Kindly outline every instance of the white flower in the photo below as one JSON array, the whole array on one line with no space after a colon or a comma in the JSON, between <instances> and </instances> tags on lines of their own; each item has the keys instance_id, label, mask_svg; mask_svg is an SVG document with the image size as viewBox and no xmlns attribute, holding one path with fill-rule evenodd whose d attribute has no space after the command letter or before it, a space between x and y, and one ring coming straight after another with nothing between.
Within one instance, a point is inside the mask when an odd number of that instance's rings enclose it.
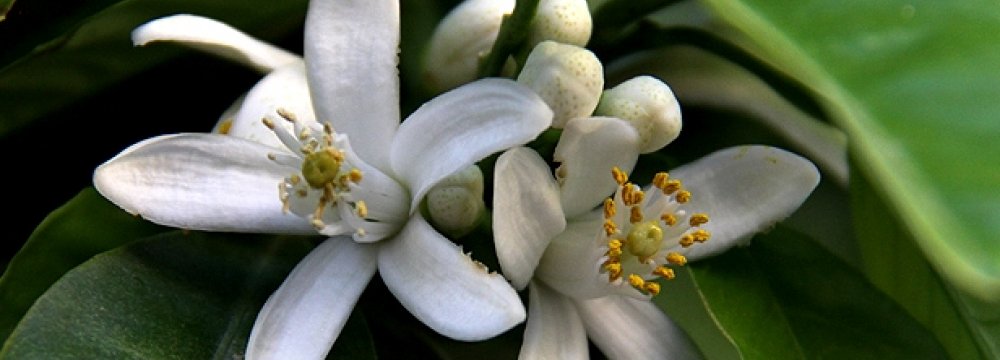
<instances>
[{"instance_id":1,"label":"white flower","mask_svg":"<svg viewBox=\"0 0 1000 360\"><path fill-rule=\"evenodd\" d=\"M562 167L556 170L557 182L543 158L528 148L513 148L498 158L495 176L493 226L498 256L504 273L518 289L529 287L529 314L520 358L586 358L588 336L610 358L634 359L653 358L691 358L699 355L684 333L647 299L661 290L656 279L673 277L672 267L719 253L791 214L817 185L820 174L809 161L779 149L762 146L747 146L727 149L709 155L693 163L658 175L645 191L629 182L626 175L638 153L640 136L620 119L597 121L593 118L570 121L570 125L586 119L595 131L581 132L575 143L601 146L576 146L557 154L563 157ZM617 144L618 151L580 151L590 147L607 148ZM607 164L625 160L624 170Z\"/></svg>"},{"instance_id":2,"label":"white flower","mask_svg":"<svg viewBox=\"0 0 1000 360\"><path fill-rule=\"evenodd\" d=\"M399 37L399 10L397 1L369 1L350 3L327 0L311 2L306 22L305 73L295 61L277 67L247 95L227 134L177 134L152 138L134 145L96 169L93 183L102 194L123 209L160 224L194 230L333 235L306 256L264 306L256 321L247 350L247 358L324 358L375 270L400 302L420 320L443 335L460 340L480 340L494 336L523 321L526 313L516 293L502 276L488 272L430 226L416 209L426 193L440 180L497 151L528 142L551 124L552 112L534 93L509 80L490 79L474 82L433 99L400 123L397 53ZM242 42L208 41L216 50L240 52ZM302 96L288 100L282 92L301 93L307 78L311 104L302 104ZM219 40L225 26L194 33L195 37ZM241 120L240 112L247 118L262 124L252 128ZM156 37L166 40L175 38L168 31ZM330 121L322 126L311 118ZM262 135L248 141L248 134ZM284 107L286 100L297 105Z\"/></svg>"}]
</instances>

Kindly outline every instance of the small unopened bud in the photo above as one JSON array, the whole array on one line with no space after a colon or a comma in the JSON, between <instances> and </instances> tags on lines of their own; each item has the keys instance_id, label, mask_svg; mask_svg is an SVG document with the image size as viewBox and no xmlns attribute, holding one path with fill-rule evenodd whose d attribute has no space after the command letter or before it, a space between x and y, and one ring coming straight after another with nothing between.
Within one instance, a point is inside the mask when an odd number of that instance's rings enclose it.
<instances>
[{"instance_id":1,"label":"small unopened bud","mask_svg":"<svg viewBox=\"0 0 1000 360\"><path fill-rule=\"evenodd\" d=\"M533 46L547 40L584 47L590 39L592 28L592 19L586 0L541 0L538 5L536 16L530 27L528 45Z\"/></svg>"},{"instance_id":2,"label":"small unopened bud","mask_svg":"<svg viewBox=\"0 0 1000 360\"><path fill-rule=\"evenodd\" d=\"M473 230L478 223L485 208L483 197L484 181L482 171L474 164L444 179L432 188L426 195L426 204L430 219L437 229L454 238L462 236Z\"/></svg>"},{"instance_id":3,"label":"small unopened bud","mask_svg":"<svg viewBox=\"0 0 1000 360\"><path fill-rule=\"evenodd\" d=\"M603 66L593 53L581 47L548 41L537 44L528 57L517 81L535 91L554 112L552 127L561 129L566 122L574 118L590 116L598 105L604 85Z\"/></svg>"},{"instance_id":4,"label":"small unopened bud","mask_svg":"<svg viewBox=\"0 0 1000 360\"><path fill-rule=\"evenodd\" d=\"M482 58L489 54L498 34L504 15L512 13L516 0L466 0L453 9L438 25L430 40L424 61L424 80L430 90L438 92L445 91L476 79L479 64Z\"/></svg>"},{"instance_id":5,"label":"small unopened bud","mask_svg":"<svg viewBox=\"0 0 1000 360\"><path fill-rule=\"evenodd\" d=\"M649 76L640 76L624 82L613 88L605 91L596 110L595 115L616 117L626 120L634 126L640 135L640 152L649 153L660 149L676 139L680 132L682 126L680 106L669 86L657 79Z\"/></svg>"}]
</instances>

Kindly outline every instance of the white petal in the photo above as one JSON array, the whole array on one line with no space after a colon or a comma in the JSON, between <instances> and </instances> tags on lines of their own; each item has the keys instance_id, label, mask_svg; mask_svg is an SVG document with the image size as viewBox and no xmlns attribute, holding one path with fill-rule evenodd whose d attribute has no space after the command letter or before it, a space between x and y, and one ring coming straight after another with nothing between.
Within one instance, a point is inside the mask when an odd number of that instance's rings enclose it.
<instances>
[{"instance_id":1,"label":"white petal","mask_svg":"<svg viewBox=\"0 0 1000 360\"><path fill-rule=\"evenodd\" d=\"M376 247L354 243L349 237L335 237L327 240L309 253L294 269L279 288L269 298L258 315L248 341L246 359L324 359L346 322L361 294L377 269L375 261Z\"/></svg>"},{"instance_id":2,"label":"white petal","mask_svg":"<svg viewBox=\"0 0 1000 360\"><path fill-rule=\"evenodd\" d=\"M600 237L603 233L603 219L584 221L573 221L568 224L565 231L552 240L539 263L535 273L535 278L543 281L547 285L563 294L576 299L584 299L605 296L611 292L612 288L608 283L608 275L600 273L601 258L606 250L600 248Z\"/></svg>"},{"instance_id":3,"label":"white petal","mask_svg":"<svg viewBox=\"0 0 1000 360\"><path fill-rule=\"evenodd\" d=\"M438 181L496 152L531 141L550 125L553 113L538 96L526 88L510 80L502 79L484 79L463 86L434 98L415 111L400 127L391 149L392 167L395 172L408 186L413 196L411 213L424 195Z\"/></svg>"},{"instance_id":4,"label":"white petal","mask_svg":"<svg viewBox=\"0 0 1000 360\"><path fill-rule=\"evenodd\" d=\"M388 288L411 313L425 324L439 333L450 338L465 341L483 340L497 335L524 321L526 314L518 295L502 276L488 272L485 266L470 259L460 248L438 233L417 212L399 235L382 242L378 258L380 274Z\"/></svg>"},{"instance_id":5,"label":"white petal","mask_svg":"<svg viewBox=\"0 0 1000 360\"><path fill-rule=\"evenodd\" d=\"M389 170L388 145L401 119L399 109L399 81L397 71L399 38L399 1L386 0L336 1L332 0L310 0L305 29L305 56L307 60L309 83L319 122L330 121L338 131L349 135L356 151L365 161L385 171Z\"/></svg>"},{"instance_id":6,"label":"white petal","mask_svg":"<svg viewBox=\"0 0 1000 360\"><path fill-rule=\"evenodd\" d=\"M709 241L691 247L686 256L692 261L724 251L738 242L771 226L789 215L800 206L817 185L820 178L819 172L810 161L787 151L767 146L740 146L719 151L670 172L671 177L682 180L685 188L692 193L692 200L684 207L693 212L703 212L709 214L710 222L702 227L713 234Z\"/></svg>"},{"instance_id":7,"label":"white petal","mask_svg":"<svg viewBox=\"0 0 1000 360\"><path fill-rule=\"evenodd\" d=\"M613 194L617 186L611 174L612 167L617 166L627 173L631 172L639 156L639 136L634 127L624 120L607 117L576 118L568 122L555 149L554 160L562 163L556 173L561 180L561 193L562 205L568 219L593 209L606 198Z\"/></svg>"},{"instance_id":8,"label":"white petal","mask_svg":"<svg viewBox=\"0 0 1000 360\"><path fill-rule=\"evenodd\" d=\"M686 334L652 303L646 300L641 300L620 296L609 296L589 300L577 301L577 307L589 337L609 359L700 359L701 355Z\"/></svg>"},{"instance_id":9,"label":"white petal","mask_svg":"<svg viewBox=\"0 0 1000 360\"><path fill-rule=\"evenodd\" d=\"M242 139L217 134L180 134L152 138L136 144L97 168L94 175L94 185L102 195L127 211L159 224L193 230L315 234L315 230L303 219L294 215L282 213L277 184L293 169L284 168L267 159L267 153L276 149Z\"/></svg>"},{"instance_id":10,"label":"white petal","mask_svg":"<svg viewBox=\"0 0 1000 360\"><path fill-rule=\"evenodd\" d=\"M542 284L532 281L529 292L529 303L527 324L524 334L524 339L519 356L520 360L543 359L586 359L589 355L586 334L581 320L573 304L570 300Z\"/></svg>"},{"instance_id":11,"label":"white petal","mask_svg":"<svg viewBox=\"0 0 1000 360\"><path fill-rule=\"evenodd\" d=\"M264 125L262 121L264 117L270 118L275 125L285 127L288 132L294 133L293 123L283 120L276 111L280 109L294 115L298 121L305 123L316 123L315 117L310 98L303 66L299 64L280 68L269 74L256 84L247 94L239 110L234 117L228 135L244 138L278 148L286 148L271 129Z\"/></svg>"},{"instance_id":12,"label":"white petal","mask_svg":"<svg viewBox=\"0 0 1000 360\"><path fill-rule=\"evenodd\" d=\"M518 290L523 289L531 278L544 251L554 237L565 229L566 223L559 200L558 188L550 173L549 167L534 150L518 147L506 152L498 158L495 167L495 174L493 204L493 231L498 259L504 274Z\"/></svg>"},{"instance_id":13,"label":"white petal","mask_svg":"<svg viewBox=\"0 0 1000 360\"><path fill-rule=\"evenodd\" d=\"M302 59L296 55L251 37L244 33L216 20L194 15L181 14L157 19L140 26L133 30L132 35L133 43L139 47L155 41L174 41L249 66L263 73L291 64L302 64Z\"/></svg>"}]
</instances>

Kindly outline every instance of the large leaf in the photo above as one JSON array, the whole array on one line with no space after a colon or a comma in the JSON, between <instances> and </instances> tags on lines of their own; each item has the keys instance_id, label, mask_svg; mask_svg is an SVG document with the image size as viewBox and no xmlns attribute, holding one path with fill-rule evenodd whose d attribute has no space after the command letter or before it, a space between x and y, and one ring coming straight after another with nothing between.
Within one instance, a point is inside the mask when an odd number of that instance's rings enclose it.
<instances>
[{"instance_id":1,"label":"large leaf","mask_svg":"<svg viewBox=\"0 0 1000 360\"><path fill-rule=\"evenodd\" d=\"M68 273L37 301L8 340L0 356L12 359L58 358L70 354L77 358L135 358L230 359L242 356L250 329L262 304L310 247L308 241L301 239L173 231L98 256ZM334 348L335 353L354 358L373 358L373 350L363 318L349 322L339 343L351 342Z\"/></svg>"},{"instance_id":2,"label":"large leaf","mask_svg":"<svg viewBox=\"0 0 1000 360\"><path fill-rule=\"evenodd\" d=\"M159 227L124 212L103 198L92 188L87 188L63 206L51 213L38 227L23 247L11 261L0 279L0 321L0 342L6 339L27 310L52 284L67 272L95 255L164 230Z\"/></svg>"},{"instance_id":3,"label":"large leaf","mask_svg":"<svg viewBox=\"0 0 1000 360\"><path fill-rule=\"evenodd\" d=\"M181 47L160 45L138 50L132 47L130 32L134 27L157 17L177 13L191 13L216 18L253 35L266 39L283 36L300 27L305 14L305 1L212 1L178 0L159 1L151 0L124 0L99 12L93 6L110 4L110 1L90 1L85 14L95 14L82 20L77 20L79 13L70 18L55 16L61 21L70 21L73 25L58 27L70 33L50 34L57 37L11 64L0 69L0 109L0 135L91 95L108 86L181 54ZM4 32L0 35L17 38L15 33ZM46 5L50 8L62 7L60 3ZM50 25L47 19L43 24Z\"/></svg>"},{"instance_id":4,"label":"large leaf","mask_svg":"<svg viewBox=\"0 0 1000 360\"><path fill-rule=\"evenodd\" d=\"M987 302L1000 303L1000 257L1000 192L995 191L1000 175L1000 147L994 145L1000 134L1000 123L995 118L1000 112L1000 71L995 71L1000 61L1000 2L986 0L943 2L930 0L850 1L823 0L803 2L768 0L705 0L719 16L753 39L766 56L822 95L835 121L848 133L862 170L869 174L876 189L884 194L891 209L898 214L934 267L959 288Z\"/></svg>"},{"instance_id":5,"label":"large leaf","mask_svg":"<svg viewBox=\"0 0 1000 360\"><path fill-rule=\"evenodd\" d=\"M851 180L853 219L859 237L858 241L866 273L875 285L892 297L920 322L934 333L954 359L1000 358L1000 316L996 312L984 314L977 312L956 293L948 291L949 286L945 284L916 247L911 236L907 234L895 217L885 215L891 213L879 197L874 195L871 185L863 177L855 176Z\"/></svg>"},{"instance_id":6,"label":"large leaf","mask_svg":"<svg viewBox=\"0 0 1000 360\"><path fill-rule=\"evenodd\" d=\"M772 233L758 237L749 249L735 249L714 258L691 265L687 272L713 323L681 324L686 328L714 325L728 338L743 359L844 358L854 359L901 358L912 359L940 359L946 354L933 336L893 301L880 292L847 264L801 235L779 226ZM685 310L673 308L668 299L661 301L670 315ZM671 289L668 283L665 292Z\"/></svg>"}]
</instances>

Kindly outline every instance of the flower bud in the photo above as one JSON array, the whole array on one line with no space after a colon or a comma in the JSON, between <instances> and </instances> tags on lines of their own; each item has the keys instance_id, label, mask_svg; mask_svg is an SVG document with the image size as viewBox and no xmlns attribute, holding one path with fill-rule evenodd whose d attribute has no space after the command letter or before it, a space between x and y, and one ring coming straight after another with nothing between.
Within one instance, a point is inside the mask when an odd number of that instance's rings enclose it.
<instances>
[{"instance_id":1,"label":"flower bud","mask_svg":"<svg viewBox=\"0 0 1000 360\"><path fill-rule=\"evenodd\" d=\"M485 204L483 200L484 180L481 170L477 166L472 165L444 179L434 186L426 195L426 204L430 219L437 229L454 238L462 236L473 230L478 223L485 208Z\"/></svg>"},{"instance_id":2,"label":"flower bud","mask_svg":"<svg viewBox=\"0 0 1000 360\"><path fill-rule=\"evenodd\" d=\"M504 15L512 13L516 0L466 0L453 9L438 25L430 40L424 61L424 80L429 89L438 92L442 92L471 81L475 80L481 59L489 54L498 34Z\"/></svg>"},{"instance_id":3,"label":"flower bud","mask_svg":"<svg viewBox=\"0 0 1000 360\"><path fill-rule=\"evenodd\" d=\"M528 40L529 46L533 46L547 40L584 47L590 39L592 28L592 20L586 0L541 0L538 5L536 16L531 25Z\"/></svg>"},{"instance_id":4,"label":"flower bud","mask_svg":"<svg viewBox=\"0 0 1000 360\"><path fill-rule=\"evenodd\" d=\"M595 112L596 115L616 117L626 120L634 126L640 135L640 152L649 153L660 149L676 139L680 132L682 127L680 106L669 86L657 79L649 76L640 76L624 82L613 88L605 91Z\"/></svg>"},{"instance_id":5,"label":"flower bud","mask_svg":"<svg viewBox=\"0 0 1000 360\"><path fill-rule=\"evenodd\" d=\"M554 112L552 127L561 129L569 119L590 116L599 102L604 85L603 66L593 53L581 47L548 41L537 44L528 57L517 81L535 91Z\"/></svg>"}]
</instances>

